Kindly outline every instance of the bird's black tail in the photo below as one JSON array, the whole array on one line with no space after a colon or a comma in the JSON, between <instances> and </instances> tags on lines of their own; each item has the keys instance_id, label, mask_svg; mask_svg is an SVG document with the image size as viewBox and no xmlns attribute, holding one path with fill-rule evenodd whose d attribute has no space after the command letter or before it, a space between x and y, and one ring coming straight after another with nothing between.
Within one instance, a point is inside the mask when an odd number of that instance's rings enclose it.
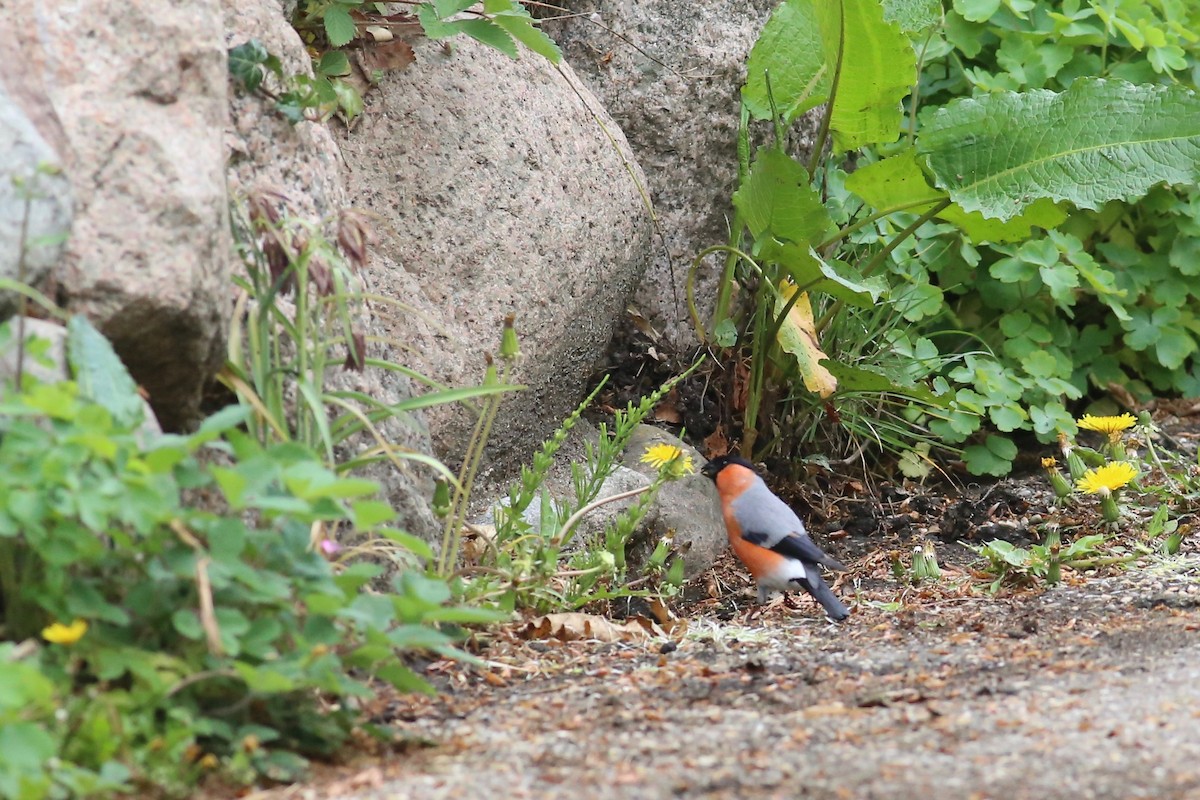
<instances>
[{"instance_id":1,"label":"bird's black tail","mask_svg":"<svg viewBox=\"0 0 1200 800\"><path fill-rule=\"evenodd\" d=\"M818 601L832 620L839 621L846 619L849 615L849 610L834 594L819 572L819 568L814 564L805 564L807 574L804 579L795 581Z\"/></svg>"}]
</instances>

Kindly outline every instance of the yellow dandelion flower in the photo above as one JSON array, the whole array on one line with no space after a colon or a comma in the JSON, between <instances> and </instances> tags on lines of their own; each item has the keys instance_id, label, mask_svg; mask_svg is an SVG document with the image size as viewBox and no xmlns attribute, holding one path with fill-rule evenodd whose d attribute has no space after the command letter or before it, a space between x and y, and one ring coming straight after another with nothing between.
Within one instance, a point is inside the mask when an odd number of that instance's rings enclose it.
<instances>
[{"instance_id":1,"label":"yellow dandelion flower","mask_svg":"<svg viewBox=\"0 0 1200 800\"><path fill-rule=\"evenodd\" d=\"M1077 421L1078 427L1082 429L1098 432L1108 435L1110 439L1119 438L1121 433L1137 424L1136 418L1127 412L1119 416L1095 416L1087 414Z\"/></svg>"},{"instance_id":2,"label":"yellow dandelion flower","mask_svg":"<svg viewBox=\"0 0 1200 800\"><path fill-rule=\"evenodd\" d=\"M1057 463L1055 458L1051 457L1045 457L1041 459L1041 466L1045 469L1050 469L1056 467Z\"/></svg>"},{"instance_id":3,"label":"yellow dandelion flower","mask_svg":"<svg viewBox=\"0 0 1200 800\"><path fill-rule=\"evenodd\" d=\"M46 641L57 644L70 645L81 639L88 629L88 622L76 618L69 626L56 622L42 629L42 636Z\"/></svg>"},{"instance_id":4,"label":"yellow dandelion flower","mask_svg":"<svg viewBox=\"0 0 1200 800\"><path fill-rule=\"evenodd\" d=\"M665 443L658 443L649 447L640 459L641 463L647 463L660 470L666 469L672 477L678 477L693 472L693 465L691 456L684 453L680 447Z\"/></svg>"},{"instance_id":5,"label":"yellow dandelion flower","mask_svg":"<svg viewBox=\"0 0 1200 800\"><path fill-rule=\"evenodd\" d=\"M1136 468L1130 462L1117 461L1095 469L1088 470L1077 483L1077 488L1082 492L1107 496L1123 487L1135 478L1137 474Z\"/></svg>"}]
</instances>

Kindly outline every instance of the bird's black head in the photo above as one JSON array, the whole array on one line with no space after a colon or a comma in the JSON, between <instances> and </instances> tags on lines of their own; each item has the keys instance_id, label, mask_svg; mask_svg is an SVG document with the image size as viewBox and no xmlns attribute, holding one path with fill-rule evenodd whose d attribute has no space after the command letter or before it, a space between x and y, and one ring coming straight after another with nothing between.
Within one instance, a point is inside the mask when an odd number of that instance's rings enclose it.
<instances>
[{"instance_id":1,"label":"bird's black head","mask_svg":"<svg viewBox=\"0 0 1200 800\"><path fill-rule=\"evenodd\" d=\"M707 462L701 469L701 473L706 476L715 481L718 474L727 466L731 464L735 464L746 468L752 471L756 471L752 463L745 459L735 454L728 454L716 457Z\"/></svg>"}]
</instances>

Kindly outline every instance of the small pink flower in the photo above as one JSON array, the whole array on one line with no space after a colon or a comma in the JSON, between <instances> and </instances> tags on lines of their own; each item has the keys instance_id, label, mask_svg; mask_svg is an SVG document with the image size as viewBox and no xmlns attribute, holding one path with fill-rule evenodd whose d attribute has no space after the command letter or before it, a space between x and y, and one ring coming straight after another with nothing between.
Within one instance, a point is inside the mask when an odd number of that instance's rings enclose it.
<instances>
[{"instance_id":1,"label":"small pink flower","mask_svg":"<svg viewBox=\"0 0 1200 800\"><path fill-rule=\"evenodd\" d=\"M321 549L326 555L331 555L339 551L341 547L336 541L329 539L323 539L320 544Z\"/></svg>"}]
</instances>

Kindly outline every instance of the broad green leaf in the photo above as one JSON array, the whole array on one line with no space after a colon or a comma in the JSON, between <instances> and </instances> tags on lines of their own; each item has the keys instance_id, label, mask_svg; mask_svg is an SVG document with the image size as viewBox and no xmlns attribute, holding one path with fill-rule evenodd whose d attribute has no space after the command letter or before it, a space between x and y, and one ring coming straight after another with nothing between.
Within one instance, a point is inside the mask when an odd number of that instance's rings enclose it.
<instances>
[{"instance_id":1,"label":"broad green leaf","mask_svg":"<svg viewBox=\"0 0 1200 800\"><path fill-rule=\"evenodd\" d=\"M777 111L789 124L806 111L826 101L831 89L834 70L827 53L814 0L786 0L775 9L753 47L747 62L747 79L742 91L742 98L746 107L756 119L770 119L772 115L772 99Z\"/></svg>"},{"instance_id":2,"label":"broad green leaf","mask_svg":"<svg viewBox=\"0 0 1200 800\"><path fill-rule=\"evenodd\" d=\"M881 278L871 278L864 280L849 274L852 268L840 262L826 262L810 247L797 244L781 243L773 239L764 243L757 254L761 260L777 263L784 267L795 284L806 291L821 291L832 295L854 306L865 308L874 305L887 288L886 280Z\"/></svg>"},{"instance_id":3,"label":"broad green leaf","mask_svg":"<svg viewBox=\"0 0 1200 800\"><path fill-rule=\"evenodd\" d=\"M1000 8L1001 0L954 0L952 8L967 20L973 22L987 22Z\"/></svg>"},{"instance_id":4,"label":"broad green leaf","mask_svg":"<svg viewBox=\"0 0 1200 800\"><path fill-rule=\"evenodd\" d=\"M538 26L522 5L511 0L485 0L484 8L495 23L532 51L547 58L551 63L558 64L562 58L561 49Z\"/></svg>"},{"instance_id":5,"label":"broad green leaf","mask_svg":"<svg viewBox=\"0 0 1200 800\"><path fill-rule=\"evenodd\" d=\"M511 35L492 21L487 19L465 19L463 20L455 20L452 24L458 32L462 33L515 59L519 57L515 41Z\"/></svg>"},{"instance_id":6,"label":"broad green leaf","mask_svg":"<svg viewBox=\"0 0 1200 800\"><path fill-rule=\"evenodd\" d=\"M810 185L807 170L785 154L771 148L760 148L749 175L734 195L733 201L756 240L763 240L766 235L783 241L806 244L818 241L832 231L833 223L817 192Z\"/></svg>"},{"instance_id":7,"label":"broad green leaf","mask_svg":"<svg viewBox=\"0 0 1200 800\"><path fill-rule=\"evenodd\" d=\"M908 149L901 153L858 169L846 179L846 187L879 211L902 211L918 215L926 212L936 203L948 198L945 193L931 186L919 164L916 150ZM958 227L974 242L1002 242L1021 241L1029 238L1033 227L1052 229L1066 220L1067 214L1050 199L1041 199L1017 216L1005 222L987 218L979 212L967 212L955 203L940 211L938 217Z\"/></svg>"},{"instance_id":8,"label":"broad green leaf","mask_svg":"<svg viewBox=\"0 0 1200 800\"><path fill-rule=\"evenodd\" d=\"M927 154L937 184L965 209L1007 221L1041 198L1072 202L1081 208L1096 209L1109 200L1134 200L1156 183L1187 184L1200 179L1200 97L1178 86L1142 86L1098 79L1080 79L1063 93L1039 90L1022 93L998 93L955 101L933 113L922 131L918 147Z\"/></svg>"},{"instance_id":9,"label":"broad green leaf","mask_svg":"<svg viewBox=\"0 0 1200 800\"><path fill-rule=\"evenodd\" d=\"M964 458L967 468L972 474L1002 476L1008 474L1011 470L1012 462L1018 451L1017 446L1009 439L989 434L984 444L970 446L964 449Z\"/></svg>"},{"instance_id":10,"label":"broad green leaf","mask_svg":"<svg viewBox=\"0 0 1200 800\"><path fill-rule=\"evenodd\" d=\"M917 79L915 53L908 39L898 26L885 21L879 0L843 0L821 4L826 13L835 15L838 4L842 9L839 34L843 45L840 68L830 126L834 136L834 151L842 152L870 144L894 142L898 136L902 119L901 102L910 92Z\"/></svg>"},{"instance_id":11,"label":"broad green leaf","mask_svg":"<svg viewBox=\"0 0 1200 800\"><path fill-rule=\"evenodd\" d=\"M67 359L81 394L107 409L118 424L124 427L136 426L143 419L144 411L136 385L110 343L84 316L74 315L68 324Z\"/></svg>"},{"instance_id":12,"label":"broad green leaf","mask_svg":"<svg viewBox=\"0 0 1200 800\"><path fill-rule=\"evenodd\" d=\"M342 47L355 38L355 26L347 7L335 3L325 9L323 17L324 28L330 45L335 48Z\"/></svg>"},{"instance_id":13,"label":"broad green leaf","mask_svg":"<svg viewBox=\"0 0 1200 800\"><path fill-rule=\"evenodd\" d=\"M895 141L901 120L900 102L916 82L915 52L899 26L885 21L880 0L787 0L774 11L748 58L743 100L754 118L771 119L773 106L788 124L803 112L827 101L836 83L837 89L831 116L835 150L846 151L866 144Z\"/></svg>"},{"instance_id":14,"label":"broad green leaf","mask_svg":"<svg viewBox=\"0 0 1200 800\"><path fill-rule=\"evenodd\" d=\"M317 66L317 71L321 74L328 76L343 76L349 74L351 70L347 54L343 51L334 50L324 53L320 59Z\"/></svg>"},{"instance_id":15,"label":"broad green leaf","mask_svg":"<svg viewBox=\"0 0 1200 800\"><path fill-rule=\"evenodd\" d=\"M936 0L883 0L882 5L884 18L887 22L897 24L904 32L911 33L922 31L942 21L942 12L941 3Z\"/></svg>"},{"instance_id":16,"label":"broad green leaf","mask_svg":"<svg viewBox=\"0 0 1200 800\"><path fill-rule=\"evenodd\" d=\"M821 362L836 378L841 392L890 393L901 395L915 399L930 405L947 406L947 400L936 395L926 386L919 384L901 384L882 374L866 369L832 361Z\"/></svg>"}]
</instances>

